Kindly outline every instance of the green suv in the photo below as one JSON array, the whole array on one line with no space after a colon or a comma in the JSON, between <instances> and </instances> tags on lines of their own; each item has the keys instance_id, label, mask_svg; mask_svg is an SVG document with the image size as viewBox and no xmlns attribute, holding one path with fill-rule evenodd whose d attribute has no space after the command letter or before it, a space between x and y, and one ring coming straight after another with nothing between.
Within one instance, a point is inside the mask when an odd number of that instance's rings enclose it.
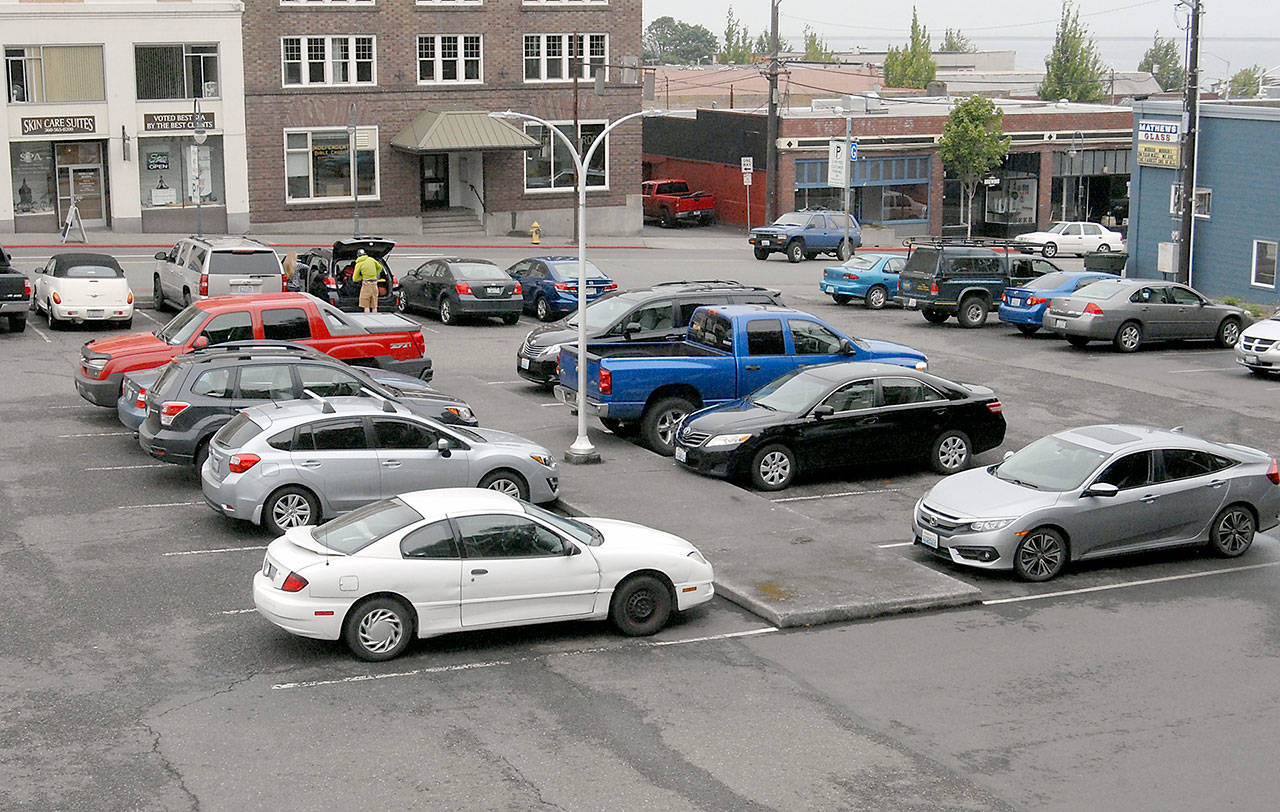
<instances>
[{"instance_id":1,"label":"green suv","mask_svg":"<svg viewBox=\"0 0 1280 812\"><path fill-rule=\"evenodd\" d=\"M958 244L932 242L914 246L899 279L899 288L894 300L908 309L920 310L927 322L941 323L954 313L963 328L978 328L986 322L989 312L999 307L1004 289L1009 286L1019 286L1032 279L1062 269L1047 260L1010 254L972 243Z\"/></svg>"}]
</instances>

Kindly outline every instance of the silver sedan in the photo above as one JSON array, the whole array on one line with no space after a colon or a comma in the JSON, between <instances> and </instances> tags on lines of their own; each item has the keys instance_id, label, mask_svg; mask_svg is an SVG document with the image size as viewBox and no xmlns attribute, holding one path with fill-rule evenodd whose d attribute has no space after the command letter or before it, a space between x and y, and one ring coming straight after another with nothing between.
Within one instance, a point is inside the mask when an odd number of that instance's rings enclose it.
<instances>
[{"instance_id":1,"label":"silver sedan","mask_svg":"<svg viewBox=\"0 0 1280 812\"><path fill-rule=\"evenodd\" d=\"M1045 328L1065 337L1072 346L1083 347L1092 340L1111 341L1120 352L1136 352L1146 341L1193 339L1211 339L1224 348L1233 347L1239 339L1242 327L1246 322L1246 312L1241 308L1212 302L1186 285L1145 279L1122 279L1096 282L1067 297L1054 298L1044 319Z\"/></svg>"},{"instance_id":2,"label":"silver sedan","mask_svg":"<svg viewBox=\"0 0 1280 812\"><path fill-rule=\"evenodd\" d=\"M1037 440L996 465L955 474L940 481L914 507L913 521L914 542L955 564L994 570L1014 570L1023 580L1042 581L1057 576L1069 561L1188 545L1207 545L1218 555L1235 558L1250 548L1255 532L1270 529L1280 522L1280 471L1275 458L1247 446L1206 441L1175 430L1128 425L1097 425L1063 431Z\"/></svg>"}]
</instances>

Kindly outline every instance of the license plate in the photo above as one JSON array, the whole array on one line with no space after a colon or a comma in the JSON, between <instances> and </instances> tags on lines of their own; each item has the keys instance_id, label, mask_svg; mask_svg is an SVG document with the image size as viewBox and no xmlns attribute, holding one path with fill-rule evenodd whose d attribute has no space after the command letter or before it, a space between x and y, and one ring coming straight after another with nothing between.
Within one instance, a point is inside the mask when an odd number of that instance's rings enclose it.
<instances>
[{"instance_id":1,"label":"license plate","mask_svg":"<svg viewBox=\"0 0 1280 812\"><path fill-rule=\"evenodd\" d=\"M763 240L763 239L758 242L762 246L769 246L771 241L767 240Z\"/></svg>"},{"instance_id":2,"label":"license plate","mask_svg":"<svg viewBox=\"0 0 1280 812\"><path fill-rule=\"evenodd\" d=\"M914 298L909 298L907 302L907 308L917 308L917 300Z\"/></svg>"},{"instance_id":3,"label":"license plate","mask_svg":"<svg viewBox=\"0 0 1280 812\"><path fill-rule=\"evenodd\" d=\"M820 289L824 292L828 292L829 293L831 291L831 287L827 284L823 284Z\"/></svg>"},{"instance_id":4,"label":"license plate","mask_svg":"<svg viewBox=\"0 0 1280 812\"><path fill-rule=\"evenodd\" d=\"M1063 319L1054 319L1055 327L1060 328L1065 328L1067 322Z\"/></svg>"},{"instance_id":5,"label":"license plate","mask_svg":"<svg viewBox=\"0 0 1280 812\"><path fill-rule=\"evenodd\" d=\"M1258 355L1245 355L1244 359L1246 363L1254 364L1258 363Z\"/></svg>"},{"instance_id":6,"label":"license plate","mask_svg":"<svg viewBox=\"0 0 1280 812\"><path fill-rule=\"evenodd\" d=\"M263 574L269 579L273 578L276 571L275 567L268 561L264 561Z\"/></svg>"},{"instance_id":7,"label":"license plate","mask_svg":"<svg viewBox=\"0 0 1280 812\"><path fill-rule=\"evenodd\" d=\"M491 295L497 295L501 293L502 289L498 287L487 287L486 292Z\"/></svg>"},{"instance_id":8,"label":"license plate","mask_svg":"<svg viewBox=\"0 0 1280 812\"><path fill-rule=\"evenodd\" d=\"M939 538L936 532L921 529L921 540L923 544L935 549L939 546Z\"/></svg>"},{"instance_id":9,"label":"license plate","mask_svg":"<svg viewBox=\"0 0 1280 812\"><path fill-rule=\"evenodd\" d=\"M91 309L87 311L88 317L93 318L99 318L103 316L105 311L101 309Z\"/></svg>"},{"instance_id":10,"label":"license plate","mask_svg":"<svg viewBox=\"0 0 1280 812\"><path fill-rule=\"evenodd\" d=\"M1020 299L1012 299L1010 303L1014 306L1019 307L1024 305L1024 301Z\"/></svg>"},{"instance_id":11,"label":"license plate","mask_svg":"<svg viewBox=\"0 0 1280 812\"><path fill-rule=\"evenodd\" d=\"M247 285L241 285L237 287L237 292L244 294L252 293L255 289L251 286Z\"/></svg>"},{"instance_id":12,"label":"license plate","mask_svg":"<svg viewBox=\"0 0 1280 812\"><path fill-rule=\"evenodd\" d=\"M519 364L521 369L526 369L526 370L530 368L530 359L521 357L519 360Z\"/></svg>"},{"instance_id":13,"label":"license plate","mask_svg":"<svg viewBox=\"0 0 1280 812\"><path fill-rule=\"evenodd\" d=\"M687 462L687 450L681 447L676 447L674 450L674 456L677 461L682 462Z\"/></svg>"}]
</instances>

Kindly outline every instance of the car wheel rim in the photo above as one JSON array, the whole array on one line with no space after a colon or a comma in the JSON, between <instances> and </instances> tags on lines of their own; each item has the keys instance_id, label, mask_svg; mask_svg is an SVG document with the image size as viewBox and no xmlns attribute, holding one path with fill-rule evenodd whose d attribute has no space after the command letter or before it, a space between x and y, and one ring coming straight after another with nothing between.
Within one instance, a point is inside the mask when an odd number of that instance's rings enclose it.
<instances>
[{"instance_id":1,"label":"car wheel rim","mask_svg":"<svg viewBox=\"0 0 1280 812\"><path fill-rule=\"evenodd\" d=\"M673 443L675 429L678 424L685 416L687 412L676 410L671 410L662 414L657 421L657 433L662 443L669 445Z\"/></svg>"},{"instance_id":2,"label":"car wheel rim","mask_svg":"<svg viewBox=\"0 0 1280 812\"><path fill-rule=\"evenodd\" d=\"M1240 330L1238 325L1232 321L1223 327L1223 343L1228 346L1233 346L1238 339Z\"/></svg>"},{"instance_id":3,"label":"car wheel rim","mask_svg":"<svg viewBox=\"0 0 1280 812\"><path fill-rule=\"evenodd\" d=\"M871 292L871 306L877 309L883 306L885 302L885 292L877 289Z\"/></svg>"},{"instance_id":4,"label":"car wheel rim","mask_svg":"<svg viewBox=\"0 0 1280 812\"><path fill-rule=\"evenodd\" d=\"M1253 530L1252 517L1241 510L1233 510L1226 514L1220 522L1217 529L1221 547L1224 552L1231 554L1235 554L1244 550L1251 541Z\"/></svg>"},{"instance_id":5,"label":"car wheel rim","mask_svg":"<svg viewBox=\"0 0 1280 812\"><path fill-rule=\"evenodd\" d=\"M788 456L778 450L767 454L762 458L759 468L761 479L768 484L776 486L786 481L790 475L791 465Z\"/></svg>"},{"instance_id":6,"label":"car wheel rim","mask_svg":"<svg viewBox=\"0 0 1280 812\"><path fill-rule=\"evenodd\" d=\"M981 307L977 305L971 305L967 311L967 317L970 322L976 323L981 317Z\"/></svg>"},{"instance_id":7,"label":"car wheel rim","mask_svg":"<svg viewBox=\"0 0 1280 812\"><path fill-rule=\"evenodd\" d=\"M1061 546L1056 538L1044 533L1038 533L1028 538L1023 544L1019 553L1019 562L1024 572L1033 577L1046 577L1052 575L1061 565L1063 553Z\"/></svg>"},{"instance_id":8,"label":"car wheel rim","mask_svg":"<svg viewBox=\"0 0 1280 812\"><path fill-rule=\"evenodd\" d=\"M272 517L277 526L283 528L289 528L301 526L308 524L311 518L311 507L306 498L299 494L287 494L277 500L272 510Z\"/></svg>"},{"instance_id":9,"label":"car wheel rim","mask_svg":"<svg viewBox=\"0 0 1280 812\"><path fill-rule=\"evenodd\" d=\"M402 621L395 613L385 609L378 609L364 615L359 623L358 635L361 646L371 653L384 653L394 648L399 644L404 632Z\"/></svg>"},{"instance_id":10,"label":"car wheel rim","mask_svg":"<svg viewBox=\"0 0 1280 812\"><path fill-rule=\"evenodd\" d=\"M488 488L513 497L520 497L520 489L517 483L508 478L501 478L493 481L488 485Z\"/></svg>"},{"instance_id":11,"label":"car wheel rim","mask_svg":"<svg viewBox=\"0 0 1280 812\"><path fill-rule=\"evenodd\" d=\"M626 614L629 619L638 623L643 623L652 617L656 610L656 600L649 589L639 589L631 594L626 600Z\"/></svg>"},{"instance_id":12,"label":"car wheel rim","mask_svg":"<svg viewBox=\"0 0 1280 812\"><path fill-rule=\"evenodd\" d=\"M1131 327L1126 327L1121 334L1121 344L1127 349L1133 349L1138 345L1139 335L1137 328Z\"/></svg>"},{"instance_id":13,"label":"car wheel rim","mask_svg":"<svg viewBox=\"0 0 1280 812\"><path fill-rule=\"evenodd\" d=\"M542 320L546 320L548 313L548 309L545 300L539 300L537 307L537 316Z\"/></svg>"},{"instance_id":14,"label":"car wheel rim","mask_svg":"<svg viewBox=\"0 0 1280 812\"><path fill-rule=\"evenodd\" d=\"M967 450L966 445L962 439L954 435L943 440L939 448L938 456L940 464L948 470L959 468L967 457Z\"/></svg>"},{"instance_id":15,"label":"car wheel rim","mask_svg":"<svg viewBox=\"0 0 1280 812\"><path fill-rule=\"evenodd\" d=\"M442 321L449 321L451 314L451 309L446 299L441 304L441 317Z\"/></svg>"}]
</instances>

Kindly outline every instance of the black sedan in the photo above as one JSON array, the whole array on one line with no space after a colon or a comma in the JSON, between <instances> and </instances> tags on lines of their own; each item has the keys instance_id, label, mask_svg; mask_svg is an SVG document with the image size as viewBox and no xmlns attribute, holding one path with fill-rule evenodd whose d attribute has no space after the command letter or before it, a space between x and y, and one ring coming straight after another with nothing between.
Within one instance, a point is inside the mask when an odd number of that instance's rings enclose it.
<instances>
[{"instance_id":1,"label":"black sedan","mask_svg":"<svg viewBox=\"0 0 1280 812\"><path fill-rule=\"evenodd\" d=\"M951 381L895 365L867 362L845 362L806 367L783 375L745 398L696 411L684 419L676 433L675 460L692 470L712 476L749 479L756 488L773 491L786 488L800 472L860 464L917 459L927 460L936 471L949 475L967 467L973 455L996 447L1004 440L1005 426L1001 403L990 388Z\"/></svg>"},{"instance_id":2,"label":"black sedan","mask_svg":"<svg viewBox=\"0 0 1280 812\"><path fill-rule=\"evenodd\" d=\"M499 316L505 324L515 324L519 319L524 302L520 284L499 266L486 260L455 257L442 257L429 260L401 279L407 307L436 312L444 325L452 325L462 317Z\"/></svg>"}]
</instances>

